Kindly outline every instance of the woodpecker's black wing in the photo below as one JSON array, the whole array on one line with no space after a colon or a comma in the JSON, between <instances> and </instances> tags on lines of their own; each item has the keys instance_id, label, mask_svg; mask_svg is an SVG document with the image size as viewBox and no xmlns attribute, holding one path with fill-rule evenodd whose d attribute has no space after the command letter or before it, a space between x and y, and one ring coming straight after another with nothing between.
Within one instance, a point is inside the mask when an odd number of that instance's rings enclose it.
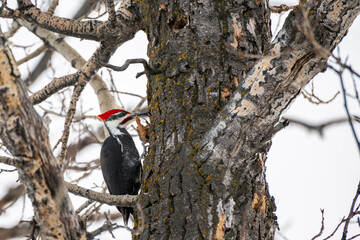
<instances>
[{"instance_id":1,"label":"woodpecker's black wing","mask_svg":"<svg viewBox=\"0 0 360 240\"><path fill-rule=\"evenodd\" d=\"M124 194L134 195L138 194L140 183L140 179L141 163L139 158L139 154L136 148L132 138L126 130L122 128L121 130L122 134L108 137L104 142L101 150L100 159L103 176L109 190L110 194L117 195L126 195ZM117 207L119 211L123 214L124 222L127 225L128 220L130 213L133 213L133 208Z\"/></svg>"}]
</instances>

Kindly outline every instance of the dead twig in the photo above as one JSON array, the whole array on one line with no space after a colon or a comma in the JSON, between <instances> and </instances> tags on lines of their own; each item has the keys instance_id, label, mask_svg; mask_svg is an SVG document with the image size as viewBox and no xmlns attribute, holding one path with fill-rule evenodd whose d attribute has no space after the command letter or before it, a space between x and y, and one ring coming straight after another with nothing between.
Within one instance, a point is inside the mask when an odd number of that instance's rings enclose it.
<instances>
[{"instance_id":1,"label":"dead twig","mask_svg":"<svg viewBox=\"0 0 360 240\"><path fill-rule=\"evenodd\" d=\"M339 91L330 99L326 101L323 100L316 96L314 92L314 83L315 82L311 81L311 92L309 92L305 89L302 90L301 93L305 99L306 99L311 103L318 105L323 104L327 104L333 101L340 93L340 91Z\"/></svg>"},{"instance_id":2,"label":"dead twig","mask_svg":"<svg viewBox=\"0 0 360 240\"><path fill-rule=\"evenodd\" d=\"M324 230L324 209L320 209L322 217L320 232L311 239L311 240L315 240L317 238L321 236Z\"/></svg>"}]
</instances>

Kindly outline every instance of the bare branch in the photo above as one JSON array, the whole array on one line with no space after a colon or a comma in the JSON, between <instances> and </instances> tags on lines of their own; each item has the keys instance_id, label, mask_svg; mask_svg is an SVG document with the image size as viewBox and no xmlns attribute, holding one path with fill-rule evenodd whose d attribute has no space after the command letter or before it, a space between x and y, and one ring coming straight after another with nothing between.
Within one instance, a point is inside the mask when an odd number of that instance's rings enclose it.
<instances>
[{"instance_id":1,"label":"bare branch","mask_svg":"<svg viewBox=\"0 0 360 240\"><path fill-rule=\"evenodd\" d=\"M121 39L125 38L129 40L132 38L134 33L141 29L141 20L137 18L138 13L136 8L133 8L130 0L124 1L121 6L128 14L129 18L126 19L121 17L116 17L116 23L123 27L117 28L108 28L107 22L97 21L98 20L86 21L74 20L53 16L52 14L43 12L32 4L31 1L23 0L17 0L19 8L12 12L3 12L2 17L21 17L28 21L48 30L69 36L98 41L106 40L109 41L109 38L114 38L113 42L118 42L114 39Z\"/></svg>"},{"instance_id":2,"label":"bare branch","mask_svg":"<svg viewBox=\"0 0 360 240\"><path fill-rule=\"evenodd\" d=\"M84 197L90 200L92 200L100 203L104 203L108 205L112 205L126 207L134 207L137 200L138 196L134 195L111 195L109 194L96 192L89 189L83 188L74 184L69 183L65 183L68 189L68 191L76 195Z\"/></svg>"},{"instance_id":3,"label":"bare branch","mask_svg":"<svg viewBox=\"0 0 360 240\"><path fill-rule=\"evenodd\" d=\"M52 0L51 5L50 4L48 11L46 12L50 14L53 15L55 10L59 3L59 0Z\"/></svg>"},{"instance_id":4,"label":"bare branch","mask_svg":"<svg viewBox=\"0 0 360 240\"><path fill-rule=\"evenodd\" d=\"M337 72L340 80L342 92L343 94L344 106L348 120L350 126L355 140L358 148L359 154L360 152L360 142L356 132L354 126L352 122L352 117L349 110L346 96L347 96L346 91L344 84L343 77L343 69L342 69L339 71L334 68L335 67L329 66L329 68L330 68L336 72Z\"/></svg>"},{"instance_id":5,"label":"bare branch","mask_svg":"<svg viewBox=\"0 0 360 240\"><path fill-rule=\"evenodd\" d=\"M52 31L69 36L81 38L98 41L109 35L109 34L106 28L106 22L98 21L85 21L73 20L65 18L54 16L50 13L46 13L35 7L30 1L26 1L18 0L18 4L19 8L14 11L14 17L20 16L26 20L48 30Z\"/></svg>"},{"instance_id":6,"label":"bare branch","mask_svg":"<svg viewBox=\"0 0 360 240\"><path fill-rule=\"evenodd\" d=\"M315 240L317 238L321 236L324 230L324 211L325 210L321 209L321 212L322 218L320 232L311 239L311 240Z\"/></svg>"},{"instance_id":7,"label":"bare branch","mask_svg":"<svg viewBox=\"0 0 360 240\"><path fill-rule=\"evenodd\" d=\"M357 234L353 236L347 239L347 240L351 240L356 238L359 237L360 237L360 234Z\"/></svg>"},{"instance_id":8,"label":"bare branch","mask_svg":"<svg viewBox=\"0 0 360 240\"><path fill-rule=\"evenodd\" d=\"M106 219L105 223L102 226L95 230L87 234L89 239L93 239L96 236L105 231L109 231L113 236L112 231L118 228L127 228L127 227L116 225L118 224L111 223L107 215L105 215Z\"/></svg>"},{"instance_id":9,"label":"bare branch","mask_svg":"<svg viewBox=\"0 0 360 240\"><path fill-rule=\"evenodd\" d=\"M0 235L2 240L18 237L27 237L31 236L34 228L34 222L22 222L12 228L0 228Z\"/></svg>"},{"instance_id":10,"label":"bare branch","mask_svg":"<svg viewBox=\"0 0 360 240\"><path fill-rule=\"evenodd\" d=\"M62 89L73 85L78 81L80 72L76 72L76 73L65 76L58 78L56 78L42 89L35 93L30 97L30 99L34 105L38 104L45 100L49 97L57 92Z\"/></svg>"},{"instance_id":11,"label":"bare branch","mask_svg":"<svg viewBox=\"0 0 360 240\"><path fill-rule=\"evenodd\" d=\"M323 132L324 128L337 124L339 124L347 122L349 120L346 118L341 118L332 120L319 124L312 124L304 122L304 121L291 118L284 118L282 119L287 120L292 124L294 124L299 125L308 129L309 130L313 130L317 131L320 135L321 136L323 136ZM355 118L352 119L355 120Z\"/></svg>"},{"instance_id":12,"label":"bare branch","mask_svg":"<svg viewBox=\"0 0 360 240\"><path fill-rule=\"evenodd\" d=\"M45 69L48 69L48 64L51 59L53 52L54 52L53 49L47 49L35 68L32 70L31 71L24 81L27 86L29 86L34 83Z\"/></svg>"},{"instance_id":13,"label":"bare branch","mask_svg":"<svg viewBox=\"0 0 360 240\"><path fill-rule=\"evenodd\" d=\"M86 85L87 81L79 81L75 86L67 114L65 120L63 133L60 139L62 144L61 152L59 156L60 161L63 163L65 159L67 148L67 143L69 138L70 128L74 116L76 111L76 106L81 94L84 89ZM53 147L56 148L56 147L57 146Z\"/></svg>"},{"instance_id":14,"label":"bare branch","mask_svg":"<svg viewBox=\"0 0 360 240\"><path fill-rule=\"evenodd\" d=\"M360 196L360 181L359 181L355 196L353 199L348 216L347 217L345 220L345 223L343 231L342 240L346 240L346 238L348 230L349 223L352 218L356 215L356 212L358 209L356 211L355 206L355 205L359 196Z\"/></svg>"},{"instance_id":15,"label":"bare branch","mask_svg":"<svg viewBox=\"0 0 360 240\"><path fill-rule=\"evenodd\" d=\"M93 200L88 200L84 203L76 210L76 214L78 214L83 210L88 207L88 206L94 202Z\"/></svg>"},{"instance_id":16,"label":"bare branch","mask_svg":"<svg viewBox=\"0 0 360 240\"><path fill-rule=\"evenodd\" d=\"M65 120L64 126L64 130L61 138L62 146L61 152L59 158L62 163L66 155L68 138L69 138L69 132L72 121L75 114L77 101L79 100L80 96L86 85L89 80L93 77L100 66L97 64L98 58L102 58L101 57L107 61L111 54L116 50L115 46L108 45L104 43L101 43L99 48L95 52L88 62L79 71L80 75L78 81L75 86L73 94L71 99L70 104Z\"/></svg>"},{"instance_id":17,"label":"bare branch","mask_svg":"<svg viewBox=\"0 0 360 240\"><path fill-rule=\"evenodd\" d=\"M316 96L314 92L314 83L315 82L311 81L311 93L310 93L305 89L302 90L301 93L305 99L307 99L309 102L317 105L322 104L327 104L333 101L340 93L340 91L339 91L330 99L326 101L323 100Z\"/></svg>"},{"instance_id":18,"label":"bare branch","mask_svg":"<svg viewBox=\"0 0 360 240\"><path fill-rule=\"evenodd\" d=\"M24 63L36 57L42 53L48 48L43 44L44 45L42 45L37 49L36 50L25 57L16 62L17 65L19 66Z\"/></svg>"},{"instance_id":19,"label":"bare branch","mask_svg":"<svg viewBox=\"0 0 360 240\"><path fill-rule=\"evenodd\" d=\"M0 214L1 216L1 212L5 209L3 209L6 204L10 202L16 202L18 198L19 198L23 195L24 191L24 187L23 185L19 185L19 186L12 188L10 188L5 196L1 199L0 200Z\"/></svg>"},{"instance_id":20,"label":"bare branch","mask_svg":"<svg viewBox=\"0 0 360 240\"><path fill-rule=\"evenodd\" d=\"M28 23L24 21L19 20L21 23L40 38L42 39L45 44L50 46L53 48L72 64L73 67L79 70L83 67L86 63L85 59L73 48L62 38L59 37L47 30L36 27L36 25ZM117 107L116 103L113 98L109 92L107 86L97 73L91 80L90 83L93 89L99 100L100 110L103 112ZM41 92L45 92L48 91L48 88L54 88L55 92L65 87L70 86L75 84L76 80L75 78L74 80L62 85L60 81L56 85L55 80L49 84L43 89L34 95L34 97L37 95L41 95ZM46 99L44 94L42 101ZM116 43L119 44L120 42Z\"/></svg>"}]
</instances>

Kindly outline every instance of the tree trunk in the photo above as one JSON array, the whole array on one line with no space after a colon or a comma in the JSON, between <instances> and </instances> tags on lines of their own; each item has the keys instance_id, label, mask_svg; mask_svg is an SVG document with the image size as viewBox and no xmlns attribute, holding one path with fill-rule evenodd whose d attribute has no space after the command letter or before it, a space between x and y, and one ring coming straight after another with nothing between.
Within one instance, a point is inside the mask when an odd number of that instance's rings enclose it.
<instances>
[{"instance_id":1,"label":"tree trunk","mask_svg":"<svg viewBox=\"0 0 360 240\"><path fill-rule=\"evenodd\" d=\"M11 51L5 44L4 38L0 38L0 137L4 144L10 152L17 160L16 165L18 168L19 176L26 189L27 194L33 203L36 223L40 230L40 236L44 239L86 239L85 230L81 228L77 217L74 212L64 183L61 169L59 164L53 154L46 130L40 117L36 112L27 94Z\"/></svg>"},{"instance_id":2,"label":"tree trunk","mask_svg":"<svg viewBox=\"0 0 360 240\"><path fill-rule=\"evenodd\" d=\"M259 55L268 50L271 38L269 10L263 2L247 1L240 3L236 1L223 2L217 1L187 2L189 1L153 1L148 5L141 5L142 9L159 9L159 11L150 11L143 14L148 24L147 32L150 42L148 52L152 66L167 69L164 73L151 77L148 86L148 98L152 117L149 155L145 162L145 173L142 197L149 200L144 209L148 228L140 239L147 239L150 235L156 239L208 239L212 237L216 239L249 239L249 236L257 236L262 239L271 239L276 226L275 207L269 195L264 177L262 157L266 153L270 145L265 146L254 154L238 157L229 155L234 149L230 138L223 143L227 150L226 155L219 155L214 163L197 162L202 152L201 142L205 132L211 128L218 113L227 103L255 62L255 58L241 58L231 52L237 50L245 54ZM229 158L237 159L239 165L231 170ZM237 132L229 132L229 136L240 134Z\"/></svg>"},{"instance_id":3,"label":"tree trunk","mask_svg":"<svg viewBox=\"0 0 360 240\"><path fill-rule=\"evenodd\" d=\"M339 42L359 11L359 1L336 1L320 1L295 9L289 16L283 28L271 46L270 15L267 1L179 1L137 1L144 20L149 41L148 53L151 67L163 69L163 73L150 76L148 87L148 100L151 113L150 149L144 164L144 173L141 200L145 216L146 227L140 239L273 239L277 226L274 200L269 194L265 176L265 159L280 116L298 94L302 87L318 73L326 68L327 55L325 49L333 49ZM300 29L306 34L314 29L305 29L304 12L309 13L308 19L310 26L318 25L314 32L315 39L307 39ZM337 24L342 27L334 28ZM319 43L320 47L313 44Z\"/></svg>"}]
</instances>

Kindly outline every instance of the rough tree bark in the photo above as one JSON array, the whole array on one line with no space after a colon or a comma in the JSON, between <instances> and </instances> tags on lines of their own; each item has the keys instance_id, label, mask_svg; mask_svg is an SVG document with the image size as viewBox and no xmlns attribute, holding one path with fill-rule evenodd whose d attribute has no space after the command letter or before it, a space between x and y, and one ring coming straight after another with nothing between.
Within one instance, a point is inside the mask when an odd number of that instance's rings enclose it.
<instances>
[{"instance_id":1,"label":"rough tree bark","mask_svg":"<svg viewBox=\"0 0 360 240\"><path fill-rule=\"evenodd\" d=\"M267 1L180 1L136 1L140 7L149 40L148 53L151 65L166 70L161 74L150 77L148 85L148 99L151 115L150 149L144 165L144 178L141 197L147 224L144 233L137 239L273 239L276 227L275 204L268 191L264 165L276 124L284 111L298 94L302 87L318 73L325 70L328 55L321 54L323 49L334 49L345 34L359 12L359 1L312 1L296 8L291 12L279 34L271 45L270 14ZM308 39L304 35L311 36L312 30L315 39ZM308 22L304 17L304 12L308 14Z\"/></svg>"},{"instance_id":2,"label":"rough tree bark","mask_svg":"<svg viewBox=\"0 0 360 240\"><path fill-rule=\"evenodd\" d=\"M21 182L25 185L27 193L33 204L36 222L41 226L40 230L40 234L43 239L86 239L85 231L80 226L77 217L74 212L64 184L61 168L58 162L53 155L46 128L43 125L41 118L36 112L30 101L25 89L25 86L21 79L10 49L5 44L4 39L0 39L0 112L0 136L5 145L12 155L19 159L16 165L18 169Z\"/></svg>"},{"instance_id":3,"label":"rough tree bark","mask_svg":"<svg viewBox=\"0 0 360 240\"><path fill-rule=\"evenodd\" d=\"M345 35L360 10L360 0L336 0L310 1L292 10L277 37L271 43L270 12L267 0L245 1L240 0L222 1L205 1L165 0L157 1L127 0L121 5L126 5L126 12L115 11L112 0L106 0L109 17L108 21L79 21L61 18L42 12L31 4L30 0L18 0L19 6L17 10L2 9L2 17L20 18L33 24L54 32L101 42L101 49L86 63L77 64L80 70L75 74L56 79L37 94L39 103L63 87L82 84L78 96L85 85L100 67L97 58L106 61L119 45L132 38L139 29L143 29L147 34L149 42L148 52L151 68L159 70L154 74L148 73L148 101L151 114L150 149L144 163L144 173L140 200L145 218L145 230L136 239L272 239L277 226L274 200L269 194L265 176L265 161L272 137L279 128L277 124L281 115L296 97L302 88L318 73L325 70L329 51L334 49ZM49 147L38 152L39 139L32 139L24 145L14 143L7 132L9 117L21 116L11 123L20 123L15 136L24 136L24 140L39 130L39 136L47 136L42 127L36 129L25 127L23 119L38 119L33 110L29 117L16 107L12 108L6 107L11 103L31 109L30 101L22 89L18 94L20 101L9 101L12 89L5 86L15 84L2 76L0 84L2 108L16 111L17 115L7 115L1 111L1 138L14 156L33 161L34 171L27 172L26 168L20 170L29 195L32 199L36 211L45 211L35 214L43 234L52 227L47 224L55 224L54 234L62 234L74 238L82 234L71 211L57 213L58 199L54 193L53 182L62 181L62 176L51 177L51 168L58 167ZM48 213L42 206L34 184L49 187L48 198L55 210ZM67 112L68 128L75 111L75 106ZM33 178L28 174L43 174L45 178ZM10 77L19 80L14 70ZM55 221L46 222L45 214ZM61 198L67 204L65 192ZM13 67L10 61L4 65ZM79 96L72 99L75 104ZM5 66L1 74L7 71Z\"/></svg>"}]
</instances>

